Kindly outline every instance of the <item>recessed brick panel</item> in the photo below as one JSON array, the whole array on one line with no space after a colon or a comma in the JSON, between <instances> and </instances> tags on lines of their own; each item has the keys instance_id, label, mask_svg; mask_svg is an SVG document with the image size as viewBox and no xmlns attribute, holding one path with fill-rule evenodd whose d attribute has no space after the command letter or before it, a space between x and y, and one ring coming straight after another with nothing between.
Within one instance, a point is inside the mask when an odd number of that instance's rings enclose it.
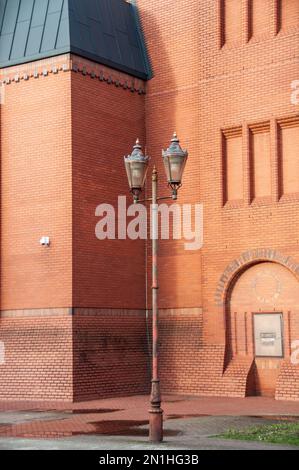
<instances>
[{"instance_id":1,"label":"recessed brick panel","mask_svg":"<svg viewBox=\"0 0 299 470\"><path fill-rule=\"evenodd\" d=\"M249 0L249 14L250 28L251 36L257 39L263 37L265 38L271 34L271 27L272 23L271 18L275 2L272 0Z\"/></svg>"},{"instance_id":2,"label":"recessed brick panel","mask_svg":"<svg viewBox=\"0 0 299 470\"><path fill-rule=\"evenodd\" d=\"M224 135L224 146L223 153L225 177L224 185L225 184L225 202L242 201L244 193L243 178L243 173L244 169L243 164L243 150L242 129L235 129L230 133Z\"/></svg>"},{"instance_id":3,"label":"recessed brick panel","mask_svg":"<svg viewBox=\"0 0 299 470\"><path fill-rule=\"evenodd\" d=\"M223 35L224 39L224 43L228 45L234 44L242 41L242 20L243 8L242 1L238 0L222 0L222 7L223 23L224 33Z\"/></svg>"},{"instance_id":4,"label":"recessed brick panel","mask_svg":"<svg viewBox=\"0 0 299 470\"><path fill-rule=\"evenodd\" d=\"M272 193L271 161L270 130L270 124L259 128L251 128L251 147L250 147L252 162L252 168L251 166L253 184L252 193L253 198L271 197Z\"/></svg>"},{"instance_id":5,"label":"recessed brick panel","mask_svg":"<svg viewBox=\"0 0 299 470\"><path fill-rule=\"evenodd\" d=\"M280 127L280 149L281 168L282 190L282 194L299 194L299 157L298 153L299 139L299 119L281 122Z\"/></svg>"},{"instance_id":6,"label":"recessed brick panel","mask_svg":"<svg viewBox=\"0 0 299 470\"><path fill-rule=\"evenodd\" d=\"M279 5L280 23L280 27L283 31L287 31L295 28L299 28L299 2L296 0L278 0Z\"/></svg>"}]
</instances>

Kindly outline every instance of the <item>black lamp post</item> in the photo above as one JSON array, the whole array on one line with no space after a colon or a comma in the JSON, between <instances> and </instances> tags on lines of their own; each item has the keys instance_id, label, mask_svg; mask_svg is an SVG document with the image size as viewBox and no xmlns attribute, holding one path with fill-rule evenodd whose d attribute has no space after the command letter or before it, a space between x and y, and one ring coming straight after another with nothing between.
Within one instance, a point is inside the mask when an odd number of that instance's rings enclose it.
<instances>
[{"instance_id":1,"label":"black lamp post","mask_svg":"<svg viewBox=\"0 0 299 470\"><path fill-rule=\"evenodd\" d=\"M162 153L168 184L172 191L171 197L158 197L157 193L158 173L154 166L152 176L152 197L140 202L139 197L144 187L148 170L149 158L143 154L141 146L138 139L131 155L124 157L126 170L130 188L135 203L149 201L153 204L151 205L152 215L152 271L152 308L153 324L152 331L153 343L152 366L152 384L150 402L151 407L149 411L150 415L149 425L150 423L149 439L153 442L163 442L163 411L161 408L161 399L159 375L159 324L158 301L158 264L157 260L158 252L158 201L168 199L177 200L177 194L179 189L182 185L182 179L188 156L187 150L183 150L180 145L180 141L175 133L168 149Z\"/></svg>"}]
</instances>

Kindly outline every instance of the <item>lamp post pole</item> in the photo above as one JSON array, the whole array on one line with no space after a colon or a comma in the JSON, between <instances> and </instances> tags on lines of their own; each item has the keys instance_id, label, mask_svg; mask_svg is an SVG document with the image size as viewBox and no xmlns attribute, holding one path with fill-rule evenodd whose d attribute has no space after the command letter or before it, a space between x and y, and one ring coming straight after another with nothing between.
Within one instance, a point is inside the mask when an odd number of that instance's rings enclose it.
<instances>
[{"instance_id":1,"label":"lamp post pole","mask_svg":"<svg viewBox=\"0 0 299 470\"><path fill-rule=\"evenodd\" d=\"M165 168L168 184L172 193L170 197L158 197L157 191L158 183L158 174L155 166L152 173L152 197L142 200L139 197L144 187L148 169L149 158L143 154L139 139L137 140L131 155L124 157L126 171L131 192L133 196L134 203L151 202L151 227L152 249L152 374L150 404L149 435L150 442L163 442L163 411L161 408L161 397L159 375L159 323L158 298L158 201L170 199L174 201L177 200L178 191L182 185L182 178L188 155L188 151L181 148L179 140L176 133L174 133L170 146L166 151L162 151L163 160Z\"/></svg>"},{"instance_id":2,"label":"lamp post pole","mask_svg":"<svg viewBox=\"0 0 299 470\"><path fill-rule=\"evenodd\" d=\"M159 375L159 323L158 300L158 225L158 209L157 194L158 174L156 168L154 168L152 174L152 216L151 220L152 240L152 378L150 403L151 407L149 412L150 416L149 427L150 425L149 439L153 442L159 442L163 441L163 411L161 408L161 399Z\"/></svg>"}]
</instances>

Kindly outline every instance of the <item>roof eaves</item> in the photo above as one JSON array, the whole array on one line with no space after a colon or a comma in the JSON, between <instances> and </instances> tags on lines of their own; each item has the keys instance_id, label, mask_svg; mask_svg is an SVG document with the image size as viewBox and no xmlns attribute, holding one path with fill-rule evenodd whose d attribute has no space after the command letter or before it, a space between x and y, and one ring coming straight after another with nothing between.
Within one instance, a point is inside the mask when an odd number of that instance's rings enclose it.
<instances>
[{"instance_id":1,"label":"roof eaves","mask_svg":"<svg viewBox=\"0 0 299 470\"><path fill-rule=\"evenodd\" d=\"M116 70L120 71L137 78L144 80L148 80L148 76L147 73L144 73L121 64L116 63L105 58L102 58L92 53L73 46L71 46L71 50L70 52L83 58L89 59L99 64L101 64Z\"/></svg>"}]
</instances>

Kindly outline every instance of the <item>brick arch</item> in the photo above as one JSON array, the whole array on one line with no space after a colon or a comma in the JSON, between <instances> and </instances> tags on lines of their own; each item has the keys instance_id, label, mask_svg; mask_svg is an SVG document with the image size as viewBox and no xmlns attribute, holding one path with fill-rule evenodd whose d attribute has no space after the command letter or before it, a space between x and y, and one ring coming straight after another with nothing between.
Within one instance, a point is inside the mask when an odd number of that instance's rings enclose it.
<instances>
[{"instance_id":1,"label":"brick arch","mask_svg":"<svg viewBox=\"0 0 299 470\"><path fill-rule=\"evenodd\" d=\"M287 268L299 281L299 264L294 261L292 257L284 255L276 250L266 249L259 249L255 250L250 250L245 252L239 257L235 259L227 266L219 280L218 283L215 294L215 301L218 306L225 308L228 296L231 289L235 282L241 274L253 265L264 262L271 262L279 264Z\"/></svg>"},{"instance_id":2,"label":"brick arch","mask_svg":"<svg viewBox=\"0 0 299 470\"><path fill-rule=\"evenodd\" d=\"M286 341L284 345L284 359L271 358L270 362L265 364L262 359L255 357L253 347L248 338L252 338L253 331L251 326L247 329L248 321L251 317L248 308L249 304L244 306L245 318L231 315L231 295L237 283L245 273L255 266L265 263L280 266L284 272L293 278L295 283L299 281L299 265L292 258L272 250L255 250L242 255L231 263L227 268L222 279L222 303L220 308L223 312L225 331L225 349L223 369L223 379L235 394L234 386L242 396L264 394L286 399L293 393L293 399L299 399L298 381L299 377L299 369L290 363L290 346L292 339L297 338L299 330L299 321L297 316L299 309L298 294L297 300L292 307L286 302L284 318L284 327L286 334ZM245 324L245 344L242 334ZM256 303L254 311L259 311ZM288 299L293 298L286 293ZM294 290L294 284L290 289ZM236 385L233 378L237 380ZM241 336L239 334L241 327Z\"/></svg>"}]
</instances>

